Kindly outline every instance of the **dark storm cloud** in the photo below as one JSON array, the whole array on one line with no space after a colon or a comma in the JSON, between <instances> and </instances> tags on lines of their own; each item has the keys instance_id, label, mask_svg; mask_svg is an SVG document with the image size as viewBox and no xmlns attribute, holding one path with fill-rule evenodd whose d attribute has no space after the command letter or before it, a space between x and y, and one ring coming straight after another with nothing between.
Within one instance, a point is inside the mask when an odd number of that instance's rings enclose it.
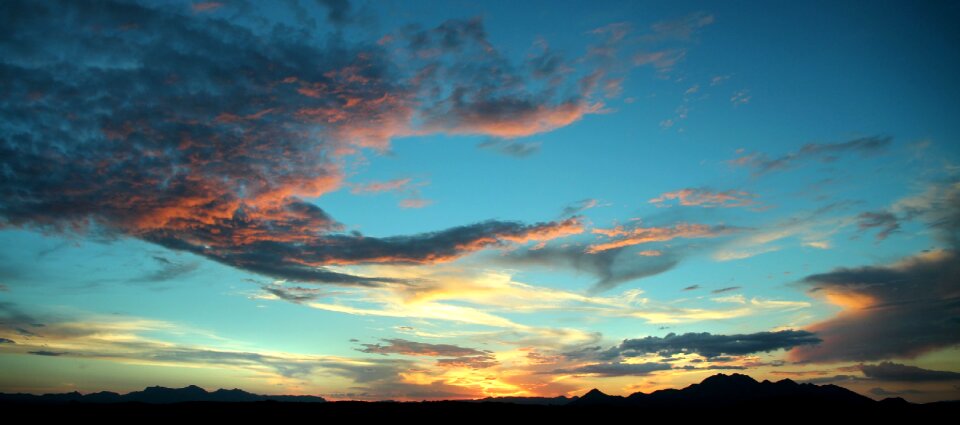
<instances>
[{"instance_id":1,"label":"dark storm cloud","mask_svg":"<svg viewBox=\"0 0 960 425\"><path fill-rule=\"evenodd\" d=\"M552 268L563 267L590 274L598 279L591 288L591 292L599 292L611 289L623 283L642 278L656 275L670 270L680 262L671 251L658 256L637 256L636 250L628 248L611 249L594 253L587 253L583 246L571 245L563 247L549 246L539 249L519 250L507 253L493 260L508 265L537 266Z\"/></svg>"},{"instance_id":2,"label":"dark storm cloud","mask_svg":"<svg viewBox=\"0 0 960 425\"><path fill-rule=\"evenodd\" d=\"M859 230L864 231L875 228L880 229L876 235L876 240L884 240L891 234L899 230L900 226L898 218L892 213L888 211L872 211L862 213L857 216Z\"/></svg>"},{"instance_id":3,"label":"dark storm cloud","mask_svg":"<svg viewBox=\"0 0 960 425\"><path fill-rule=\"evenodd\" d=\"M380 354L384 355L395 354L417 356L450 357L486 356L490 354L484 351L447 344L433 344L411 341L403 339L384 339L387 345L377 344L361 344L364 348L357 350L365 353Z\"/></svg>"},{"instance_id":4,"label":"dark storm cloud","mask_svg":"<svg viewBox=\"0 0 960 425\"><path fill-rule=\"evenodd\" d=\"M866 377L873 379L887 381L911 382L960 381L960 372L930 370L922 368L889 362L882 362L874 365L860 365L861 370Z\"/></svg>"},{"instance_id":5,"label":"dark storm cloud","mask_svg":"<svg viewBox=\"0 0 960 425\"><path fill-rule=\"evenodd\" d=\"M762 153L756 153L746 154L732 161L733 164L752 167L756 175L793 168L797 163L809 160L814 160L824 162L831 162L837 160L842 155L853 153L863 156L875 155L885 150L892 143L892 138L888 136L871 136L838 143L811 143L803 145L800 150L775 158L771 158Z\"/></svg>"},{"instance_id":6,"label":"dark storm cloud","mask_svg":"<svg viewBox=\"0 0 960 425\"><path fill-rule=\"evenodd\" d=\"M810 292L844 308L842 312L834 317L807 327L825 340L817 347L799 347L789 354L794 360L810 362L855 361L873 361L894 358L912 358L933 350L949 347L960 343L960 256L957 251L960 231L960 185L952 182L933 186L920 196L901 201L897 206L907 217L923 220L933 233L934 238L947 245L947 249L929 251L903 259L893 264L838 269L805 277L801 283L811 288Z\"/></svg>"},{"instance_id":7,"label":"dark storm cloud","mask_svg":"<svg viewBox=\"0 0 960 425\"><path fill-rule=\"evenodd\" d=\"M636 339L625 339L621 344L606 351L603 355L610 358L621 357L634 357L654 353L663 356L670 356L683 353L696 354L709 358L725 355L742 355L786 349L801 346L818 344L820 340L817 336L810 332L799 330L785 330L774 332L761 332L750 334L722 335L716 335L708 333L688 333L680 335L670 333L663 337L656 337L652 336Z\"/></svg>"},{"instance_id":8,"label":"dark storm cloud","mask_svg":"<svg viewBox=\"0 0 960 425\"><path fill-rule=\"evenodd\" d=\"M352 285L378 285L396 280L349 275L323 268L329 264L424 263L449 260L486 247L559 237L579 231L580 222L519 223L493 220L419 235L376 238L341 233L346 227L306 198L316 198L341 187L343 156L364 148L386 151L393 137L437 132L507 138L526 136L566 126L599 106L577 91L575 79L566 82L573 89L562 95L556 89L530 90L524 82L534 77L511 66L487 40L481 19L451 20L429 30L410 29L396 36L411 49L397 53L373 40L346 40L335 33L321 40L307 28L273 25L258 16L256 27L241 26L242 19L222 20L220 11L204 13L113 1L61 2L6 1L0 4L0 168L0 225L129 236L197 254L248 271L284 279ZM349 2L321 1L332 22L350 22ZM159 272L147 280L166 280L190 271L184 266ZM249 5L236 10L253 15Z\"/></svg>"},{"instance_id":9,"label":"dark storm cloud","mask_svg":"<svg viewBox=\"0 0 960 425\"><path fill-rule=\"evenodd\" d=\"M583 375L587 374L605 377L628 376L645 376L657 371L668 370L672 369L671 365L667 363L628 363L613 362L609 363L601 363L584 365L575 368L559 369L547 372L551 374L566 374Z\"/></svg>"}]
</instances>

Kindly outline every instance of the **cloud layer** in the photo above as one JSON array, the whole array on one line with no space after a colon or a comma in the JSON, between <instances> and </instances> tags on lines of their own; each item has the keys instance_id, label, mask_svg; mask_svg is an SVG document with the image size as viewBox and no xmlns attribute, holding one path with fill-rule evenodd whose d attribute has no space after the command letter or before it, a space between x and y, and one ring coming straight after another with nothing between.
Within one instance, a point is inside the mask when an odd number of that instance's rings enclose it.
<instances>
[{"instance_id":1,"label":"cloud layer","mask_svg":"<svg viewBox=\"0 0 960 425\"><path fill-rule=\"evenodd\" d=\"M447 21L432 29L406 28L386 43L307 33L310 28L266 24L246 26L216 17L230 6L200 11L108 1L89 3L11 1L2 5L0 110L5 118L0 127L0 163L5 173L0 185L0 225L69 231L98 231L135 237L173 249L189 251L249 271L284 279L358 285L382 284L384 279L348 275L323 268L328 265L394 262L419 263L448 260L489 246L555 238L582 231L576 219L536 224L490 221L417 235L380 238L341 233L345 227L314 203L313 199L342 187L344 158L365 148L384 151L393 137L428 133L475 134L499 138L523 137L569 125L602 106L580 91L575 75L559 79L556 87L534 90L523 82L537 77L513 66L488 42L481 19ZM328 19L337 25L349 24L351 14L348 2L327 2ZM403 186L403 180L353 188L362 192L379 191ZM422 207L429 201L418 198L403 200L402 207Z\"/></svg>"}]
</instances>

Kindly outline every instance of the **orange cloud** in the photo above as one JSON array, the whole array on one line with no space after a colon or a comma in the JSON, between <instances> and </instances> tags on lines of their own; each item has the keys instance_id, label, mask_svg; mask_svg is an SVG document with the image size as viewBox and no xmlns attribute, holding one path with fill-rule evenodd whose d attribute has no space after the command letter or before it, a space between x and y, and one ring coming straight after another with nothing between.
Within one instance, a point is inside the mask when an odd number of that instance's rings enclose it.
<instances>
[{"instance_id":1,"label":"orange cloud","mask_svg":"<svg viewBox=\"0 0 960 425\"><path fill-rule=\"evenodd\" d=\"M446 118L442 121L435 119L424 128L425 131L452 134L477 134L503 138L514 138L525 137L554 130L571 124L590 114L598 113L604 108L602 103L568 102L554 106L522 104L522 106L507 104L500 105L484 104L456 111L452 118Z\"/></svg>"},{"instance_id":2,"label":"orange cloud","mask_svg":"<svg viewBox=\"0 0 960 425\"><path fill-rule=\"evenodd\" d=\"M655 242L668 241L677 238L702 238L719 236L724 233L723 229L700 224L688 224L684 223L669 227L642 227L626 230L619 226L613 229L593 229L593 233L602 234L612 237L623 236L623 238L607 242L590 245L587 249L586 253L595 253L617 248Z\"/></svg>"},{"instance_id":3,"label":"orange cloud","mask_svg":"<svg viewBox=\"0 0 960 425\"><path fill-rule=\"evenodd\" d=\"M403 190L408 187L413 180L410 178L403 178L401 179L397 179L380 182L372 182L364 184L354 184L350 192L355 194L366 193L374 193Z\"/></svg>"},{"instance_id":4,"label":"orange cloud","mask_svg":"<svg viewBox=\"0 0 960 425\"><path fill-rule=\"evenodd\" d=\"M412 209L423 208L432 204L433 202L432 200L419 198L408 198L400 201L399 206L406 209Z\"/></svg>"},{"instance_id":5,"label":"orange cloud","mask_svg":"<svg viewBox=\"0 0 960 425\"><path fill-rule=\"evenodd\" d=\"M719 192L703 188L686 188L679 190L665 193L660 196L649 201L660 206L671 200L679 200L679 204L683 206L697 206L706 208L721 207L725 208L747 206L757 204L754 199L758 195L743 191L730 190Z\"/></svg>"}]
</instances>

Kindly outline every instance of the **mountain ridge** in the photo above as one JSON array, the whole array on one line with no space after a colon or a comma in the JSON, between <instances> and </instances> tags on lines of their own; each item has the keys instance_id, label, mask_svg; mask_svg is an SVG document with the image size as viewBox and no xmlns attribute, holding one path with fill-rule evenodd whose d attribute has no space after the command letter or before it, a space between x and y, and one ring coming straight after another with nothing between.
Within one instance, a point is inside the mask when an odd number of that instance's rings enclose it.
<instances>
[{"instance_id":1,"label":"mountain ridge","mask_svg":"<svg viewBox=\"0 0 960 425\"><path fill-rule=\"evenodd\" d=\"M695 408L726 407L761 403L769 405L803 404L808 405L866 407L915 405L900 398L889 398L878 401L836 385L819 385L808 383L800 383L787 379L774 382L767 380L759 382L750 376L736 373L729 375L720 373L706 378L702 381L679 389L662 389L648 393L636 392L627 396L609 395L595 388L578 397L492 397L470 400L444 400L450 402L498 403L525 405L566 406L633 406L653 409L682 407ZM37 395L21 393L12 394L0 393L0 402L95 403L99 404L120 403L172 404L176 403L203 402L233 403L270 402L322 403L328 401L321 396L301 395L259 395L239 389L218 389L212 392L195 385L191 385L181 388L172 388L153 386L125 394L107 391L82 394L76 391L66 393Z\"/></svg>"},{"instance_id":2,"label":"mountain ridge","mask_svg":"<svg viewBox=\"0 0 960 425\"><path fill-rule=\"evenodd\" d=\"M124 394L107 391L101 391L84 395L76 391L67 393L45 394L39 395L23 393L8 394L0 392L0 402L51 402L98 403L102 404L131 402L153 404L171 404L176 403L199 402L239 403L250 402L289 402L318 403L327 402L323 397L308 395L261 395L252 393L239 389L220 389L210 392L196 385L190 385L182 388L170 388L158 386L147 387L140 391L135 391Z\"/></svg>"}]
</instances>

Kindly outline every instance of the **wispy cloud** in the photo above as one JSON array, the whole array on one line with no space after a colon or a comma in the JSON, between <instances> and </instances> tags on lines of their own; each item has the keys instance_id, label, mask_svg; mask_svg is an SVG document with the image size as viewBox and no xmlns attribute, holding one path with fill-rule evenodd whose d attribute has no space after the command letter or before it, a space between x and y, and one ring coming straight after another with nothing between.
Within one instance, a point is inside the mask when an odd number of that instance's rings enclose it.
<instances>
[{"instance_id":1,"label":"wispy cloud","mask_svg":"<svg viewBox=\"0 0 960 425\"><path fill-rule=\"evenodd\" d=\"M888 136L871 136L835 143L811 143L803 145L798 151L772 158L763 153L745 153L730 162L732 165L749 167L753 169L755 175L761 175L776 171L780 171L796 167L800 163L813 160L823 162L832 162L838 159L841 155L850 154L857 154L861 156L872 156L884 151L892 142L892 138Z\"/></svg>"},{"instance_id":2,"label":"wispy cloud","mask_svg":"<svg viewBox=\"0 0 960 425\"><path fill-rule=\"evenodd\" d=\"M663 242L678 238L708 238L721 236L733 233L738 229L725 226L711 226L699 224L691 224L683 223L668 227L642 227L626 228L619 226L611 229L599 228L592 229L593 233L610 237L610 241L592 244L586 248L586 252L595 253L630 246L658 242Z\"/></svg>"},{"instance_id":3,"label":"wispy cloud","mask_svg":"<svg viewBox=\"0 0 960 425\"><path fill-rule=\"evenodd\" d=\"M735 190L717 191L707 188L687 188L665 193L656 198L651 199L649 202L660 206L666 206L668 201L675 200L682 206L693 206L707 208L721 207L726 208L750 206L757 204L757 195L744 191Z\"/></svg>"}]
</instances>

